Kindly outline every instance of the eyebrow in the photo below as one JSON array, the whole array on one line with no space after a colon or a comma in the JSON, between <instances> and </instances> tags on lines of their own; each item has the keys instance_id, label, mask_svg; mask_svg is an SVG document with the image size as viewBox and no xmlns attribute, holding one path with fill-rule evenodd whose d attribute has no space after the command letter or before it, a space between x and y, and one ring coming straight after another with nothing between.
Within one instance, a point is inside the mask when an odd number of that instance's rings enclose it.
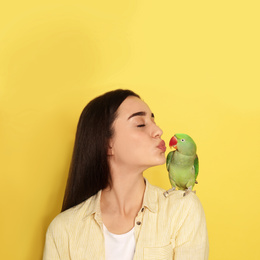
<instances>
[{"instance_id":1,"label":"eyebrow","mask_svg":"<svg viewBox=\"0 0 260 260\"><path fill-rule=\"evenodd\" d=\"M134 113L128 117L128 120L133 117L138 116L146 116L147 113L143 111L138 112ZM151 112L151 117L154 118L154 114L152 113Z\"/></svg>"}]
</instances>

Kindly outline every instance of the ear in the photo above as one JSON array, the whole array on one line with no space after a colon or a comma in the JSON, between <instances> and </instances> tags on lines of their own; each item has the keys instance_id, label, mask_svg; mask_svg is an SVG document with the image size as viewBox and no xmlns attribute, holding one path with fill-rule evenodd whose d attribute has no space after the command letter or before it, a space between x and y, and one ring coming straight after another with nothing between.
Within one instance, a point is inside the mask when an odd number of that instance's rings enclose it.
<instances>
[{"instance_id":1,"label":"ear","mask_svg":"<svg viewBox=\"0 0 260 260\"><path fill-rule=\"evenodd\" d=\"M108 148L107 155L110 156L114 155L113 148L112 140L110 140L109 143Z\"/></svg>"}]
</instances>

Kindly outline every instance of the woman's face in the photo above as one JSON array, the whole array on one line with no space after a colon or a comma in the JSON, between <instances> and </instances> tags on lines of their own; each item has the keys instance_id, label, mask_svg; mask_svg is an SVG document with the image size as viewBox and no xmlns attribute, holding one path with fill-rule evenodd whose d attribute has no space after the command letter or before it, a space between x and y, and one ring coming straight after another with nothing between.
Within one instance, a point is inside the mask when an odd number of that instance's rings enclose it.
<instances>
[{"instance_id":1,"label":"woman's face","mask_svg":"<svg viewBox=\"0 0 260 260\"><path fill-rule=\"evenodd\" d=\"M135 168L142 171L152 166L163 164L165 163L165 143L161 140L162 131L156 124L154 121L154 117L150 109L145 102L138 98L133 96L128 96L119 107L117 113L118 115L113 124L114 134L110 142L110 148L108 153L111 157L110 158L114 163L119 165L121 164L131 168Z\"/></svg>"}]
</instances>

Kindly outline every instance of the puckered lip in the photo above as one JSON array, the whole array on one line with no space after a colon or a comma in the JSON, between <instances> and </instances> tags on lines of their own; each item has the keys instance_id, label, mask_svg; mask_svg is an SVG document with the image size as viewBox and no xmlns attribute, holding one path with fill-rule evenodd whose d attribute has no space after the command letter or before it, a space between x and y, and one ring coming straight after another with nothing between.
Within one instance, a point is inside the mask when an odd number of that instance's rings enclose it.
<instances>
[{"instance_id":1,"label":"puckered lip","mask_svg":"<svg viewBox=\"0 0 260 260\"><path fill-rule=\"evenodd\" d=\"M164 140L162 140L157 147L163 151L164 153L166 150L166 148Z\"/></svg>"}]
</instances>

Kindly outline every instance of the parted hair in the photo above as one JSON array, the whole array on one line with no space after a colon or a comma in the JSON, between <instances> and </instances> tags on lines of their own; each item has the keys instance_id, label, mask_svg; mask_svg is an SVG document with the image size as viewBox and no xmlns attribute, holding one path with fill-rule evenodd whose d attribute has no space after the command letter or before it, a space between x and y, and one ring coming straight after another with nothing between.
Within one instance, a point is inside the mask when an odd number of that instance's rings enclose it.
<instances>
[{"instance_id":1,"label":"parted hair","mask_svg":"<svg viewBox=\"0 0 260 260\"><path fill-rule=\"evenodd\" d=\"M85 107L81 113L77 127L73 153L66 187L61 212L79 204L94 195L100 190L105 188L111 184L111 178L107 155L110 137L111 139L114 133L113 130L112 125L117 116L117 111L122 102L129 96L134 96L140 98L137 94L130 90L117 89L106 93L90 101Z\"/></svg>"}]
</instances>

